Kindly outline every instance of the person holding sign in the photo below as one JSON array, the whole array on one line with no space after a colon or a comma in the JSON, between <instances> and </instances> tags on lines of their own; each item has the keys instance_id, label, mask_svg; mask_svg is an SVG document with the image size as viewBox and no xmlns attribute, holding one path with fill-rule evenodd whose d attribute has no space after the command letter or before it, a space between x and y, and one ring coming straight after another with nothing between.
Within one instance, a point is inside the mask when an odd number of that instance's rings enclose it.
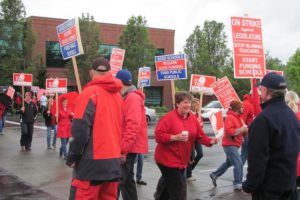
<instances>
[{"instance_id":1,"label":"person holding sign","mask_svg":"<svg viewBox=\"0 0 300 200\"><path fill-rule=\"evenodd\" d=\"M282 199L289 200L297 198L296 183L297 158L299 150L299 137L300 129L299 122L294 112L289 108L284 99L286 91L287 85L283 77L275 73L268 73L263 78L260 84L260 89L262 102L262 107L263 111L255 118L250 127L249 133L248 150L248 171L246 181L243 182L243 191L247 193L251 193L253 200L275 200Z\"/></svg>"},{"instance_id":2,"label":"person holding sign","mask_svg":"<svg viewBox=\"0 0 300 200\"><path fill-rule=\"evenodd\" d=\"M155 132L155 138L157 145L155 151L155 160L162 175L159 180L156 189L155 195L155 200L164 200L168 199L175 200L182 200L187 198L186 189L185 168L187 167L195 141L196 141L209 147L217 143L217 139L207 137L200 126L197 117L191 113L191 109L192 95L187 92L177 92L175 95L175 109L171 111L161 118L156 127Z\"/></svg>"},{"instance_id":3,"label":"person holding sign","mask_svg":"<svg viewBox=\"0 0 300 200\"><path fill-rule=\"evenodd\" d=\"M73 139L70 143L67 159L67 165L74 168L69 199L90 199L113 200L117 199L118 183L121 177L121 150L120 146L121 134L121 112L122 98L120 92L122 85L121 81L114 78L110 72L110 65L107 59L102 58L98 58L93 61L92 68L89 73L92 79L85 87L82 92L77 98L72 125L72 133Z\"/></svg>"},{"instance_id":4,"label":"person holding sign","mask_svg":"<svg viewBox=\"0 0 300 200\"><path fill-rule=\"evenodd\" d=\"M248 130L247 125L244 125L242 120L243 106L241 102L236 100L231 101L229 110L228 110L224 125L224 135L222 141L223 148L226 155L226 161L218 167L218 169L210 174L210 178L212 179L212 182L215 187L217 186L216 182L217 178L224 174L231 165L235 166L234 167L233 171L234 179L233 183L234 185L234 190L241 190L242 184L243 170L242 161L240 156L239 149L242 143L243 134L247 134Z\"/></svg>"},{"instance_id":5,"label":"person holding sign","mask_svg":"<svg viewBox=\"0 0 300 200\"><path fill-rule=\"evenodd\" d=\"M31 151L31 147L32 139L33 132L34 122L36 118L37 113L37 109L35 105L35 104L32 103L32 93L30 92L26 92L25 95L24 107L23 105L21 108L22 109L16 112L19 113L21 118L21 140L20 138L21 151Z\"/></svg>"},{"instance_id":6,"label":"person holding sign","mask_svg":"<svg viewBox=\"0 0 300 200\"><path fill-rule=\"evenodd\" d=\"M51 96L48 101L48 105L45 110L43 114L43 116L45 120L45 124L47 128L47 148L50 149L51 149L51 132L53 129L53 138L52 147L55 148L56 148L56 144L57 130L57 126L55 118L55 113L51 112L52 109L51 108L54 102L53 98Z\"/></svg>"}]
</instances>

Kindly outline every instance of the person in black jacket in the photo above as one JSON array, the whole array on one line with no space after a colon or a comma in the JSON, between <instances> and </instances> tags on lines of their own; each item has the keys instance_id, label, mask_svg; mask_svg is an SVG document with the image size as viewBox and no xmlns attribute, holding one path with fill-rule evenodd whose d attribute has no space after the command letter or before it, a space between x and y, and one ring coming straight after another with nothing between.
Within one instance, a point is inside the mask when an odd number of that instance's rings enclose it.
<instances>
[{"instance_id":1,"label":"person in black jacket","mask_svg":"<svg viewBox=\"0 0 300 200\"><path fill-rule=\"evenodd\" d=\"M46 108L43 113L43 116L45 120L45 124L47 128L47 148L50 149L51 149L51 133L53 129L53 139L52 146L55 150L56 146L56 142L57 128L55 117L54 114L52 114L50 110L52 105L53 105L53 98L49 98L47 107Z\"/></svg>"},{"instance_id":2,"label":"person in black jacket","mask_svg":"<svg viewBox=\"0 0 300 200\"><path fill-rule=\"evenodd\" d=\"M299 142L298 138L300 133L299 123L294 113L286 104L284 100L286 85L286 83L283 77L275 73L268 73L262 80L260 85L261 97L263 102L262 106L263 110L255 119L251 125L249 130L248 169L247 178L242 187L243 191L247 193L251 193L253 200L288 200L297 199L296 186L296 171Z\"/></svg>"},{"instance_id":3,"label":"person in black jacket","mask_svg":"<svg viewBox=\"0 0 300 200\"><path fill-rule=\"evenodd\" d=\"M24 105L19 112L21 115L21 140L20 138L21 151L30 151L31 149L32 138L33 132L34 122L36 118L37 113L37 109L35 104L32 103L32 96L31 92L26 92L25 95L25 100Z\"/></svg>"}]
</instances>

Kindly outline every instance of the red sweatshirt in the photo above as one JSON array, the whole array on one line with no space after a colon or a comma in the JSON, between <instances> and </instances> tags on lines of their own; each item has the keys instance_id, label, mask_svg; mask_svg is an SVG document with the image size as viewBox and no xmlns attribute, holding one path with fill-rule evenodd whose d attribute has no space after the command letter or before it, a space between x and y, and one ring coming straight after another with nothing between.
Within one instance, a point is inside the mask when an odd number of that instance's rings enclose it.
<instances>
[{"instance_id":1,"label":"red sweatshirt","mask_svg":"<svg viewBox=\"0 0 300 200\"><path fill-rule=\"evenodd\" d=\"M196 139L198 142L207 146L211 146L210 142L212 139L206 136L201 128L197 119L192 113L187 114L189 115L185 119L176 111L178 110L173 110L160 119L155 130L155 137L157 144L155 151L155 161L160 164L168 167L181 169L186 168ZM172 135L177 135L183 131L189 131L189 138L187 142L179 141L170 141Z\"/></svg>"}]
</instances>

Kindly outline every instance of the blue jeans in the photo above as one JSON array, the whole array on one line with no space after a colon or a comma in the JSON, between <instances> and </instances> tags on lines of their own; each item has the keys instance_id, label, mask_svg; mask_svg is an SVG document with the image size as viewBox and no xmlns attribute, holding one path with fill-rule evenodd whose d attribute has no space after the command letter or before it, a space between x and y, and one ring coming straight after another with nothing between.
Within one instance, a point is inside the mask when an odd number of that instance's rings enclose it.
<instances>
[{"instance_id":1,"label":"blue jeans","mask_svg":"<svg viewBox=\"0 0 300 200\"><path fill-rule=\"evenodd\" d=\"M2 123L2 128L4 128L7 115L7 111L5 110L2 115L2 122L1 125Z\"/></svg>"},{"instance_id":2,"label":"blue jeans","mask_svg":"<svg viewBox=\"0 0 300 200\"><path fill-rule=\"evenodd\" d=\"M226 146L228 147L223 147L226 154L226 161L215 171L211 173L217 177L218 177L224 174L231 165L233 165L234 169L233 168L234 180L233 184L236 185L241 185L242 183L243 172L243 168L241 158L240 156L238 147L232 146Z\"/></svg>"},{"instance_id":3,"label":"blue jeans","mask_svg":"<svg viewBox=\"0 0 300 200\"><path fill-rule=\"evenodd\" d=\"M57 130L57 126L55 125L50 125L52 126L47 126L47 145L49 149L51 146L51 133L52 129L54 133L53 135L53 139L52 146L56 146L56 140Z\"/></svg>"},{"instance_id":4,"label":"blue jeans","mask_svg":"<svg viewBox=\"0 0 300 200\"><path fill-rule=\"evenodd\" d=\"M243 166L244 166L245 162L247 161L248 153L248 136L247 136L243 138L245 139L244 140L241 147L241 158Z\"/></svg>"},{"instance_id":5,"label":"blue jeans","mask_svg":"<svg viewBox=\"0 0 300 200\"><path fill-rule=\"evenodd\" d=\"M143 165L144 155L142 154L137 154L136 159L137 164L136 173L136 180L139 181L142 179L142 175Z\"/></svg>"},{"instance_id":6,"label":"blue jeans","mask_svg":"<svg viewBox=\"0 0 300 200\"><path fill-rule=\"evenodd\" d=\"M0 117L0 134L4 134L2 132L3 125L2 127L2 119Z\"/></svg>"},{"instance_id":7,"label":"blue jeans","mask_svg":"<svg viewBox=\"0 0 300 200\"><path fill-rule=\"evenodd\" d=\"M61 138L61 143L60 152L60 156L64 156L64 159L66 159L67 155L67 146L69 138Z\"/></svg>"}]
</instances>

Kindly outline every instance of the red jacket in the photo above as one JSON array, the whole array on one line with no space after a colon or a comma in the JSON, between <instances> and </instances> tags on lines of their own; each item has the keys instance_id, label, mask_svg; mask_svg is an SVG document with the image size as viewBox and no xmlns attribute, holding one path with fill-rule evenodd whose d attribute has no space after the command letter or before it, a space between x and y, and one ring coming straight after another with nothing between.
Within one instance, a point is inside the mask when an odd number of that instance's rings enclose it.
<instances>
[{"instance_id":1,"label":"red jacket","mask_svg":"<svg viewBox=\"0 0 300 200\"><path fill-rule=\"evenodd\" d=\"M246 125L249 127L252 122L254 118L254 108L252 103L252 99L250 95L246 94L245 96L244 94L243 109L244 107L243 111L242 118Z\"/></svg>"},{"instance_id":2,"label":"red jacket","mask_svg":"<svg viewBox=\"0 0 300 200\"><path fill-rule=\"evenodd\" d=\"M235 135L236 132L239 127L240 129L243 125L241 121L241 116L237 114L231 110L228 110L224 125L224 135L222 139L222 145L225 146L233 146L240 147L240 146L242 142L242 135L244 134Z\"/></svg>"},{"instance_id":3,"label":"red jacket","mask_svg":"<svg viewBox=\"0 0 300 200\"><path fill-rule=\"evenodd\" d=\"M66 111L62 106L59 109L58 123L57 130L57 137L60 138L70 138L71 136L71 122L72 116L70 111L67 107Z\"/></svg>"},{"instance_id":4,"label":"red jacket","mask_svg":"<svg viewBox=\"0 0 300 200\"><path fill-rule=\"evenodd\" d=\"M211 138L207 137L202 130L196 117L191 113L189 113L187 118L184 119L177 111L178 110L173 110L160 119L156 127L155 132L155 137L157 144L155 151L155 161L160 164L168 167L181 169L186 168L196 139L198 142L207 146L211 146ZM171 135L177 135L183 131L189 131L189 138L187 142L183 142L179 141L170 142Z\"/></svg>"},{"instance_id":5,"label":"red jacket","mask_svg":"<svg viewBox=\"0 0 300 200\"><path fill-rule=\"evenodd\" d=\"M73 177L82 180L107 181L117 181L121 176L121 150L120 146L121 122L121 112L122 98L119 92L122 86L121 81L116 79L109 73L109 74L98 76L88 83L82 92L77 98L72 125L72 133L73 139L70 146L67 158L67 165L75 164Z\"/></svg>"},{"instance_id":6,"label":"red jacket","mask_svg":"<svg viewBox=\"0 0 300 200\"><path fill-rule=\"evenodd\" d=\"M145 97L143 91L134 89L134 90L129 92L124 99L123 110L123 114L121 144L121 149L123 154L132 153L140 153L144 154L148 153L148 143L147 124L144 103Z\"/></svg>"}]
</instances>

